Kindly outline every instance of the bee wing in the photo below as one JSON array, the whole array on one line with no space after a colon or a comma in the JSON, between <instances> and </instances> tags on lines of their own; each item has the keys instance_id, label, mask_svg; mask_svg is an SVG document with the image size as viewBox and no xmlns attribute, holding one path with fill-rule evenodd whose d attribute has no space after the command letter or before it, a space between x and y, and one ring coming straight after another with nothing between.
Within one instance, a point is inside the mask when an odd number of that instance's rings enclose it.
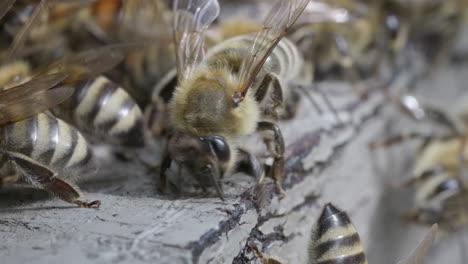
<instances>
[{"instance_id":1,"label":"bee wing","mask_svg":"<svg viewBox=\"0 0 468 264\"><path fill-rule=\"evenodd\" d=\"M213 21L218 17L220 10L219 4L217 0L175 0L173 7L173 33L176 55L176 64L179 80L185 79L191 72L193 68L204 56L204 40L205 32Z\"/></svg>"},{"instance_id":2,"label":"bee wing","mask_svg":"<svg viewBox=\"0 0 468 264\"><path fill-rule=\"evenodd\" d=\"M306 7L310 0L278 0L274 6L272 7L263 23L261 31L256 36L248 56L244 60L240 72L240 84L233 96L234 102L238 103L242 101L263 65L273 50L299 17Z\"/></svg>"},{"instance_id":3,"label":"bee wing","mask_svg":"<svg viewBox=\"0 0 468 264\"><path fill-rule=\"evenodd\" d=\"M435 238L438 228L437 224L434 224L428 232L423 239L413 251L408 258L405 259L398 262L397 264L423 264L425 263L424 258L427 256L430 249Z\"/></svg>"},{"instance_id":4,"label":"bee wing","mask_svg":"<svg viewBox=\"0 0 468 264\"><path fill-rule=\"evenodd\" d=\"M38 77L28 82L0 92L0 126L26 119L37 114L45 111L61 103L73 94L73 90L71 87L62 87L52 88L64 80L68 75L61 73Z\"/></svg>"},{"instance_id":5,"label":"bee wing","mask_svg":"<svg viewBox=\"0 0 468 264\"><path fill-rule=\"evenodd\" d=\"M8 12L15 2L17 0L3 0L0 4L0 20L2 19L4 15Z\"/></svg>"},{"instance_id":6,"label":"bee wing","mask_svg":"<svg viewBox=\"0 0 468 264\"><path fill-rule=\"evenodd\" d=\"M69 75L65 82L66 83L72 83L81 80L93 78L101 74L109 71L120 63L124 57L124 53L136 48L141 47L141 44L130 44L114 44L80 52L76 54L64 57L36 71L35 72L35 76L59 72L65 72Z\"/></svg>"},{"instance_id":7,"label":"bee wing","mask_svg":"<svg viewBox=\"0 0 468 264\"><path fill-rule=\"evenodd\" d=\"M29 17L27 21L16 35L14 38L12 43L9 49L9 56L12 57L18 52L18 50L22 48L28 36L33 24L37 21L37 19L41 13L41 12L45 12L47 9L47 0L41 0L36 6L30 17Z\"/></svg>"}]
</instances>

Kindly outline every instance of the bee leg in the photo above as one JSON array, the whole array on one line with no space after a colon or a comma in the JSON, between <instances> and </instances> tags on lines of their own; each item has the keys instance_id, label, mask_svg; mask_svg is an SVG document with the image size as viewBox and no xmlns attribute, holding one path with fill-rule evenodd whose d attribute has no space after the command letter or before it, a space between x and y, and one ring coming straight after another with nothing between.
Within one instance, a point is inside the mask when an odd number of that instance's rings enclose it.
<instances>
[{"instance_id":1,"label":"bee leg","mask_svg":"<svg viewBox=\"0 0 468 264\"><path fill-rule=\"evenodd\" d=\"M295 89L291 91L290 99L284 102L284 113L282 113L281 118L286 120L290 120L291 119L296 115L300 100L300 94Z\"/></svg>"},{"instance_id":2,"label":"bee leg","mask_svg":"<svg viewBox=\"0 0 468 264\"><path fill-rule=\"evenodd\" d=\"M451 132L458 135L462 134L458 130L456 125L448 115L442 110L436 107L426 105L419 103L415 97L408 95L404 95L400 96L396 99L387 93L386 95L392 103L406 115L413 119L417 121L426 120L432 121L446 128Z\"/></svg>"},{"instance_id":3,"label":"bee leg","mask_svg":"<svg viewBox=\"0 0 468 264\"><path fill-rule=\"evenodd\" d=\"M167 177L166 172L171 166L172 160L168 153L165 153L164 156L163 161L162 161L159 173L159 179L158 190L163 193L165 193L167 189Z\"/></svg>"},{"instance_id":4,"label":"bee leg","mask_svg":"<svg viewBox=\"0 0 468 264\"><path fill-rule=\"evenodd\" d=\"M78 188L63 180L57 177L56 173L47 167L22 154L8 152L7 154L8 158L15 166L17 170L21 173L33 184L54 194L64 201L75 204L81 207L89 208L94 207L100 207L101 201L97 200L89 202L80 200L81 194Z\"/></svg>"},{"instance_id":5,"label":"bee leg","mask_svg":"<svg viewBox=\"0 0 468 264\"><path fill-rule=\"evenodd\" d=\"M427 209L417 208L409 211L403 214L400 218L404 223L416 224L427 225L432 225L441 221L441 213L433 209Z\"/></svg>"},{"instance_id":6,"label":"bee leg","mask_svg":"<svg viewBox=\"0 0 468 264\"><path fill-rule=\"evenodd\" d=\"M368 93L363 89L359 83L360 77L358 72L355 66L354 61L350 56L348 48L347 42L341 34L334 33L334 43L337 50L340 56L339 62L340 66L344 69L347 79L351 81L352 87L356 94L360 96L362 100L368 98Z\"/></svg>"},{"instance_id":7,"label":"bee leg","mask_svg":"<svg viewBox=\"0 0 468 264\"><path fill-rule=\"evenodd\" d=\"M265 121L263 121L258 123L257 130L260 132L269 131L273 132L273 136L274 148L272 152L273 156L273 162L271 172L268 176L272 178L275 182L280 198L284 198L285 192L282 186L282 181L284 170L285 159L284 158L285 146L283 137L280 129L277 124Z\"/></svg>"},{"instance_id":8,"label":"bee leg","mask_svg":"<svg viewBox=\"0 0 468 264\"><path fill-rule=\"evenodd\" d=\"M145 121L153 135L158 136L162 134L166 131L167 127L166 127L168 115L167 108L167 104L171 99L175 89L177 82L177 70L174 68L167 73L156 85L153 90L153 92L150 105L145 109Z\"/></svg>"},{"instance_id":9,"label":"bee leg","mask_svg":"<svg viewBox=\"0 0 468 264\"><path fill-rule=\"evenodd\" d=\"M270 112L267 114L276 117L277 115L275 109L283 104L283 86L278 78L275 74L270 73L266 74L261 83L255 94L255 98L257 102L265 102L265 100L271 100L267 102L270 103L269 108ZM270 89L271 85L273 90ZM266 96L269 95L269 98Z\"/></svg>"},{"instance_id":10,"label":"bee leg","mask_svg":"<svg viewBox=\"0 0 468 264\"><path fill-rule=\"evenodd\" d=\"M434 135L430 133L410 132L408 133L403 133L397 134L381 140L371 141L369 144L369 148L373 149L376 148L381 147L385 148L389 147L393 145L402 143L405 141L413 139L419 139L430 140L434 138L435 137Z\"/></svg>"},{"instance_id":11,"label":"bee leg","mask_svg":"<svg viewBox=\"0 0 468 264\"><path fill-rule=\"evenodd\" d=\"M402 188L409 187L416 183L420 180L422 179L423 180L434 176L439 175L444 172L444 168L439 166L431 169L428 169L419 174L408 179L398 181L398 182L391 183L389 187L393 189L397 189Z\"/></svg>"},{"instance_id":12,"label":"bee leg","mask_svg":"<svg viewBox=\"0 0 468 264\"><path fill-rule=\"evenodd\" d=\"M250 242L249 241L248 246L253 252L256 257L260 260L262 264L281 264L283 263L275 259L267 257L266 258L254 242Z\"/></svg>"},{"instance_id":13,"label":"bee leg","mask_svg":"<svg viewBox=\"0 0 468 264\"><path fill-rule=\"evenodd\" d=\"M460 144L460 146L458 150L459 164L460 172L463 173L466 166L467 159L466 154L466 149L468 146L468 136L464 135ZM462 173L461 175L463 175Z\"/></svg>"},{"instance_id":14,"label":"bee leg","mask_svg":"<svg viewBox=\"0 0 468 264\"><path fill-rule=\"evenodd\" d=\"M238 161L236 169L236 171L245 173L252 176L259 182L263 179L264 174L263 173L263 169L259 161L255 155L244 150L239 148L238 151Z\"/></svg>"},{"instance_id":15,"label":"bee leg","mask_svg":"<svg viewBox=\"0 0 468 264\"><path fill-rule=\"evenodd\" d=\"M315 81L315 77L314 62L308 62L304 64L303 76L304 80L302 83L297 83L293 86L298 89L305 97L316 109L318 114L322 116L323 112L322 109L319 107L317 102L313 98L307 89L312 83L312 89L317 91L320 95L324 102L327 108L331 111L335 118L338 123L343 124L344 122L340 119L337 108L335 106L331 101L328 96L319 86Z\"/></svg>"},{"instance_id":16,"label":"bee leg","mask_svg":"<svg viewBox=\"0 0 468 264\"><path fill-rule=\"evenodd\" d=\"M345 122L340 118L339 113L337 109L330 100L323 90L314 82L313 85L313 89L314 89L319 92L329 110L330 110L335 118L335 119L338 124L344 124Z\"/></svg>"},{"instance_id":17,"label":"bee leg","mask_svg":"<svg viewBox=\"0 0 468 264\"><path fill-rule=\"evenodd\" d=\"M163 135L166 129L164 124L167 124L167 113L166 104L162 100L158 99L158 100L152 102L152 104L147 107L144 112L144 119L147 126L149 130L153 136L158 136Z\"/></svg>"}]
</instances>

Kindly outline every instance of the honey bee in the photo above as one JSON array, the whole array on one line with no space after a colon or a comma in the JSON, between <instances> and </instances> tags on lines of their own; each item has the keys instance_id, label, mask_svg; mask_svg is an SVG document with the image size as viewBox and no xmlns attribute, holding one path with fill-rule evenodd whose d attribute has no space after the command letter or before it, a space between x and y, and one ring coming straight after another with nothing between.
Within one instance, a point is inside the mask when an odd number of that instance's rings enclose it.
<instances>
[{"instance_id":1,"label":"honey bee","mask_svg":"<svg viewBox=\"0 0 468 264\"><path fill-rule=\"evenodd\" d=\"M442 229L451 232L455 232L460 230L468 225L468 210L465 208L468 201L468 193L466 185L459 177L450 174L441 170L428 173L422 178L413 183L416 189L414 204L414 208L403 216L404 220L410 223L415 223L425 225L429 225L434 223L438 223Z\"/></svg>"},{"instance_id":2,"label":"honey bee","mask_svg":"<svg viewBox=\"0 0 468 264\"><path fill-rule=\"evenodd\" d=\"M309 241L308 255L308 259L307 263L312 264L324 263L337 264L360 264L368 263L365 254L360 237L357 231L347 213L339 209L330 203L324 206L320 215L316 223L312 229ZM438 229L437 225L434 224L410 256L398 262L398 264L422 264L424 258L428 253ZM247 245L253 250L255 255L260 259L263 264L280 264L285 262L264 256L253 242Z\"/></svg>"},{"instance_id":3,"label":"honey bee","mask_svg":"<svg viewBox=\"0 0 468 264\"><path fill-rule=\"evenodd\" d=\"M338 73L351 83L355 93L363 97L367 96L359 83L364 73L368 76L375 74L381 60L381 49L378 41L381 34L380 14L377 2L337 0L329 2L325 5L321 3L313 3L305 13L288 36L300 49L306 58L312 65L312 80L319 80L330 77L330 73ZM331 20L322 18L316 14L315 9L331 9L324 13L335 18Z\"/></svg>"},{"instance_id":4,"label":"honey bee","mask_svg":"<svg viewBox=\"0 0 468 264\"><path fill-rule=\"evenodd\" d=\"M87 76L80 77L81 81L73 83L74 92L72 96L62 103L53 108L51 112L57 117L72 125L91 139L102 143L111 145L115 148L119 149L131 149L144 147L145 143L145 129L142 111L132 97L120 86L99 73L104 72L113 67L121 61L123 57L120 53L120 49L126 49L126 46L110 45L80 53L66 60L65 65L59 61L61 68L65 68L67 72L74 72L81 61L94 61L96 64L95 70L87 66L87 71L92 72L94 76L91 78Z\"/></svg>"},{"instance_id":5,"label":"honey bee","mask_svg":"<svg viewBox=\"0 0 468 264\"><path fill-rule=\"evenodd\" d=\"M62 86L54 87L65 79L67 75L63 73L59 73L36 77L29 81L0 92L0 161L2 161L0 183L13 183L20 179L21 175L30 183L37 187L48 191L66 202L73 203L81 207L98 207L101 202L97 200L89 202L82 200L80 190L69 181L76 175L92 173L95 169L92 152L83 136L75 129L64 122L46 113L40 113L62 102L73 93L72 89ZM5 172L11 172L12 167L15 172L11 175L4 175ZM1 67L0 72L6 70Z\"/></svg>"},{"instance_id":6,"label":"honey bee","mask_svg":"<svg viewBox=\"0 0 468 264\"><path fill-rule=\"evenodd\" d=\"M118 81L137 102L143 110L151 101L151 95L155 84L167 74L175 65L173 44L169 21L172 13L165 2L160 0L136 0L132 1L112 0L98 0L87 6L87 18L83 19L84 31L88 33L88 37L82 39L77 43L87 46L91 46L103 43L107 44L126 43L130 39L134 42L145 44L138 48L127 52L123 63L114 71Z\"/></svg>"},{"instance_id":7,"label":"honey bee","mask_svg":"<svg viewBox=\"0 0 468 264\"><path fill-rule=\"evenodd\" d=\"M463 0L454 0L444 1L434 0L411 1L389 0L385 1L385 7L391 9L393 13L392 20L396 21L406 29L403 35L401 34L406 41L417 47L417 48L427 60L429 67L439 64L444 56L448 55L451 49L454 45L462 29L468 14L467 10L468 2Z\"/></svg>"},{"instance_id":8,"label":"honey bee","mask_svg":"<svg viewBox=\"0 0 468 264\"><path fill-rule=\"evenodd\" d=\"M169 103L169 114L171 133L168 139L166 153L163 159L160 171L160 189L165 191L166 181L166 171L174 160L183 168L189 171L203 187L214 186L219 196L223 199L222 178L233 173L236 163L244 159L252 162L250 155L243 155L247 152L237 150L236 141L239 137L257 132L269 132L274 136L266 136L274 160L269 175L275 180L280 196L284 196L281 180L284 166L284 142L280 129L275 122L278 117L277 109L288 103L290 92L288 86L301 75L302 60L296 47L289 41L283 38L307 5L309 0L278 1L265 20L261 31L256 35L244 35L229 39L209 49L205 56L203 47L205 31L218 15L220 10L218 2L213 0L189 1L174 1L173 21L177 72L177 85ZM263 181L262 173L257 170L256 175Z\"/></svg>"},{"instance_id":9,"label":"honey bee","mask_svg":"<svg viewBox=\"0 0 468 264\"><path fill-rule=\"evenodd\" d=\"M404 218L410 221L428 224L438 222L445 230L454 230L468 224L467 218L468 214L464 205L467 200L466 181L463 177L463 170L468 163L466 156L468 152L466 135L467 113L465 108L458 114L463 126L457 124L443 111L435 107L422 104L414 96L406 95L397 102L399 107L414 120L423 121L432 121L436 125L442 126L448 132L443 134L411 132L394 135L382 140L378 140L370 143L370 148L387 147L410 140L419 139L423 142L418 151L417 157L409 179L399 183L395 186L407 187L412 186L416 187L415 200L415 209L407 214Z\"/></svg>"},{"instance_id":10,"label":"honey bee","mask_svg":"<svg viewBox=\"0 0 468 264\"><path fill-rule=\"evenodd\" d=\"M315 227L313 228L310 239L309 250L309 263L321 263L325 262L334 263L350 263L363 264L367 262L361 240L358 233L347 214L329 203L325 205Z\"/></svg>"},{"instance_id":11,"label":"honey bee","mask_svg":"<svg viewBox=\"0 0 468 264\"><path fill-rule=\"evenodd\" d=\"M101 74L110 70L123 60L121 52L129 47L124 45L111 45L86 51L59 59L35 71L28 71L24 63L18 62L18 69L23 68L22 75L30 76L47 73L65 72L71 76L63 83L73 88L73 94L63 102L50 109L52 114L76 128L89 139L98 142L111 145L116 149L130 149L143 147L145 143L143 114L133 98L120 86ZM15 78L19 78L17 70Z\"/></svg>"},{"instance_id":12,"label":"honey bee","mask_svg":"<svg viewBox=\"0 0 468 264\"><path fill-rule=\"evenodd\" d=\"M13 39L8 52L9 57L20 57L34 55L33 59L40 62L45 59L53 58L56 59L66 51L66 41L63 34L66 30L70 30L72 26L83 25L80 21L81 17L85 17L83 14L83 7L93 1L89 0L68 0L64 1L50 0L33 1L29 0L20 0L13 6L12 10L7 16L4 25L4 32L8 34L2 36L8 40ZM41 49L41 53L34 52ZM24 47L27 42L28 48Z\"/></svg>"}]
</instances>

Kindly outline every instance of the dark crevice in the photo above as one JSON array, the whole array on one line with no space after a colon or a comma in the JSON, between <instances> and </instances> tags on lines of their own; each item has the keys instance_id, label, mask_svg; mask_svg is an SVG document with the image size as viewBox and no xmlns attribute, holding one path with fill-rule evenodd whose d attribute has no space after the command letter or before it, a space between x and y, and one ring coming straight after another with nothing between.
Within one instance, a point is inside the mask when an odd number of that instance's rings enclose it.
<instances>
[{"instance_id":1,"label":"dark crevice","mask_svg":"<svg viewBox=\"0 0 468 264\"><path fill-rule=\"evenodd\" d=\"M219 241L222 235L227 235L229 231L240 225L241 218L250 210L256 210L259 216L257 223L251 231L247 240L244 246L232 262L236 264L251 263L252 259L252 254L251 249L247 246L249 242L256 242L261 244L261 248L265 250L272 242L279 241L286 243L292 239L296 234L286 236L284 235L282 226L276 226L275 231L269 234L263 234L258 228L263 224L272 219L281 217L292 212L299 211L306 207L310 207L314 205L318 197L316 193L307 194L303 202L293 208L288 212L284 214L275 214L270 212L263 215L260 214L260 209L269 204L275 195L275 189L272 183L253 187L241 194L239 203L234 205L234 209L230 210L228 219L220 223L217 229L213 229L204 234L197 242L193 242L185 247L191 251L193 263L199 263L200 257L205 250ZM312 173L318 174L331 165L340 155L344 148L358 133L363 125L379 113L380 105L376 105L373 111L362 118L359 126L354 128L356 133L352 138L336 146L332 149L333 153L325 162L319 162L315 164L313 168L307 171L303 167L302 160L320 145L321 137L327 135L335 135L345 129L349 129L349 126L335 127L329 130L322 129L306 134L300 139L288 146L286 152L286 158L284 186L286 190L303 181L306 176ZM360 103L355 103L349 108L356 111L359 107Z\"/></svg>"}]
</instances>

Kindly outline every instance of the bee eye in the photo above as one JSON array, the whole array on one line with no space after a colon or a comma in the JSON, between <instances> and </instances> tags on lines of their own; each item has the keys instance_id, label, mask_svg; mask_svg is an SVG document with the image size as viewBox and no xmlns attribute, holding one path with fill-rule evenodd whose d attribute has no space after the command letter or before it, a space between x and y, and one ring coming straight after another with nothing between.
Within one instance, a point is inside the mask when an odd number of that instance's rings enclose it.
<instances>
[{"instance_id":1,"label":"bee eye","mask_svg":"<svg viewBox=\"0 0 468 264\"><path fill-rule=\"evenodd\" d=\"M204 137L201 137L200 140L205 143L208 143L211 147L215 153L219 161L227 161L230 157L230 150L228 145L224 138L220 136L208 136Z\"/></svg>"}]
</instances>

